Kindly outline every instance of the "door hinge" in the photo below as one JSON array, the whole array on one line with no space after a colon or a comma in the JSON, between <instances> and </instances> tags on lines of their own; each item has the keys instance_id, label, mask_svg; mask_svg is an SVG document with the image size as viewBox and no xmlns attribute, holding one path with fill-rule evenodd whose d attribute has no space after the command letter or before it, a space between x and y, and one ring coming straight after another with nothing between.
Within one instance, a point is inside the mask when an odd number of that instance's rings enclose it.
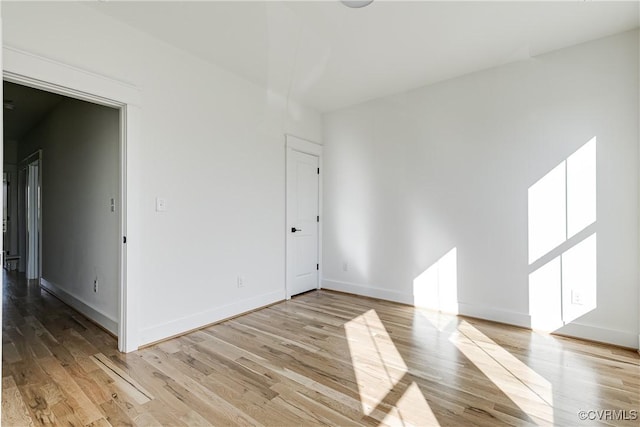
<instances>
[{"instance_id":1,"label":"door hinge","mask_svg":"<svg viewBox=\"0 0 640 427\"><path fill-rule=\"evenodd\" d=\"M123 236L123 244L126 244L127 243L127 239L126 236Z\"/></svg>"},{"instance_id":2,"label":"door hinge","mask_svg":"<svg viewBox=\"0 0 640 427\"><path fill-rule=\"evenodd\" d=\"M319 264L317 264L317 270L319 270Z\"/></svg>"},{"instance_id":3,"label":"door hinge","mask_svg":"<svg viewBox=\"0 0 640 427\"><path fill-rule=\"evenodd\" d=\"M317 174L320 174L320 168L317 168Z\"/></svg>"},{"instance_id":4,"label":"door hinge","mask_svg":"<svg viewBox=\"0 0 640 427\"><path fill-rule=\"evenodd\" d=\"M317 222L319 222L319 216L317 216Z\"/></svg>"}]
</instances>

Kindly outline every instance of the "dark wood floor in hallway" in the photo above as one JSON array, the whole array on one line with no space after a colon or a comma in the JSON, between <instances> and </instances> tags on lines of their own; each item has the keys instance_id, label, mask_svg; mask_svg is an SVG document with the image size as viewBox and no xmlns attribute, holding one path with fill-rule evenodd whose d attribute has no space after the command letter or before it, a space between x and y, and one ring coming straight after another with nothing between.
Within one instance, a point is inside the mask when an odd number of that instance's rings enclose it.
<instances>
[{"instance_id":1,"label":"dark wood floor in hallway","mask_svg":"<svg viewBox=\"0 0 640 427\"><path fill-rule=\"evenodd\" d=\"M494 323L424 311L397 304L325 291L314 292L130 354L117 353L116 340L50 295L16 275L5 273L3 329L2 425L128 426L237 425L289 426L314 425L418 425L422 426L503 425L638 425L633 419L640 407L640 359L637 352L537 333Z\"/></svg>"}]
</instances>

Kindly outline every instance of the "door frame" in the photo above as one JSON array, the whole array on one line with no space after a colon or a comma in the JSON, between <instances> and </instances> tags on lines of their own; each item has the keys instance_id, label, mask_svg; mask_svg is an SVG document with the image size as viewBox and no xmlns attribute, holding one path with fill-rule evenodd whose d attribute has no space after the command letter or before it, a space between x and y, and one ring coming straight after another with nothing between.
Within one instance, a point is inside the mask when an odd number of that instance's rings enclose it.
<instances>
[{"instance_id":1,"label":"door frame","mask_svg":"<svg viewBox=\"0 0 640 427\"><path fill-rule=\"evenodd\" d=\"M18 219L18 210L19 206L18 199L18 194L20 186L19 179L19 161L15 164L3 164L4 169L3 170L6 174L9 181L8 208L11 210L7 212L10 225L9 230L8 247L3 247L3 250L8 251L12 249L16 249L12 255L19 255ZM11 236L14 231L15 236ZM3 239L3 244L5 243Z\"/></svg>"},{"instance_id":2,"label":"door frame","mask_svg":"<svg viewBox=\"0 0 640 427\"><path fill-rule=\"evenodd\" d=\"M323 218L323 146L319 143L311 141L289 134L285 134L285 300L291 299L291 290L289 268L290 250L289 237L288 198L287 186L288 178L287 171L292 152L295 151L317 156L320 171L318 183L318 214L320 217L318 224L318 261L319 265L318 274L317 285L316 289L321 289L323 265L322 260L322 240Z\"/></svg>"},{"instance_id":3,"label":"door frame","mask_svg":"<svg viewBox=\"0 0 640 427\"><path fill-rule=\"evenodd\" d=\"M42 277L42 220L43 216L42 209L42 150L38 149L20 161L19 166L19 171L26 170L25 177L24 187L17 190L26 192L29 187L29 174L28 170L30 165L37 160L38 164L38 182L37 184L39 191L37 198L38 200L38 216L37 220L38 236L37 240L38 250L38 265L37 267L38 275L37 279L39 284ZM21 213L24 215L25 237L25 272L27 272L29 267L29 235L28 231L29 227L28 221L29 213L29 201L25 194L25 211Z\"/></svg>"},{"instance_id":4,"label":"door frame","mask_svg":"<svg viewBox=\"0 0 640 427\"><path fill-rule=\"evenodd\" d=\"M137 350L139 345L138 322L138 287L141 282L139 243L141 209L139 205L141 198L139 166L141 160L140 115L140 92L138 88L130 84L4 45L2 53L3 80L118 109L120 113L119 174L119 199L120 207L118 239L123 242L119 247L118 265L119 289L118 351L129 352Z\"/></svg>"}]
</instances>

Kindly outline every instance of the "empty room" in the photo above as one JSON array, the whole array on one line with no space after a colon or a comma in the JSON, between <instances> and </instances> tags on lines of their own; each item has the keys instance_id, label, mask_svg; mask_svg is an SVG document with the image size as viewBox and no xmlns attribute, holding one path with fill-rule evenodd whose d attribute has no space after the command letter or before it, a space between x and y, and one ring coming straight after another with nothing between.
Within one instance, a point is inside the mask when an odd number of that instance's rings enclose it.
<instances>
[{"instance_id":1,"label":"empty room","mask_svg":"<svg viewBox=\"0 0 640 427\"><path fill-rule=\"evenodd\" d=\"M2 425L143 426L244 425L261 426L494 426L498 425L637 426L640 401L640 1L499 2L328 0L324 1L2 1L0 5L3 79Z\"/></svg>"}]
</instances>

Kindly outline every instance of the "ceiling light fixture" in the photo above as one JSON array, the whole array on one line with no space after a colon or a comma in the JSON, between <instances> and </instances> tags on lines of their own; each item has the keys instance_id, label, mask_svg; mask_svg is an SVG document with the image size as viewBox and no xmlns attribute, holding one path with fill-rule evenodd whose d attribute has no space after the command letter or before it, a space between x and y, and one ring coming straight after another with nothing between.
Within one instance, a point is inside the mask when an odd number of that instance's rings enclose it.
<instances>
[{"instance_id":1,"label":"ceiling light fixture","mask_svg":"<svg viewBox=\"0 0 640 427\"><path fill-rule=\"evenodd\" d=\"M367 6L373 2L373 0L340 0L344 5L350 8L362 8L366 6Z\"/></svg>"}]
</instances>

